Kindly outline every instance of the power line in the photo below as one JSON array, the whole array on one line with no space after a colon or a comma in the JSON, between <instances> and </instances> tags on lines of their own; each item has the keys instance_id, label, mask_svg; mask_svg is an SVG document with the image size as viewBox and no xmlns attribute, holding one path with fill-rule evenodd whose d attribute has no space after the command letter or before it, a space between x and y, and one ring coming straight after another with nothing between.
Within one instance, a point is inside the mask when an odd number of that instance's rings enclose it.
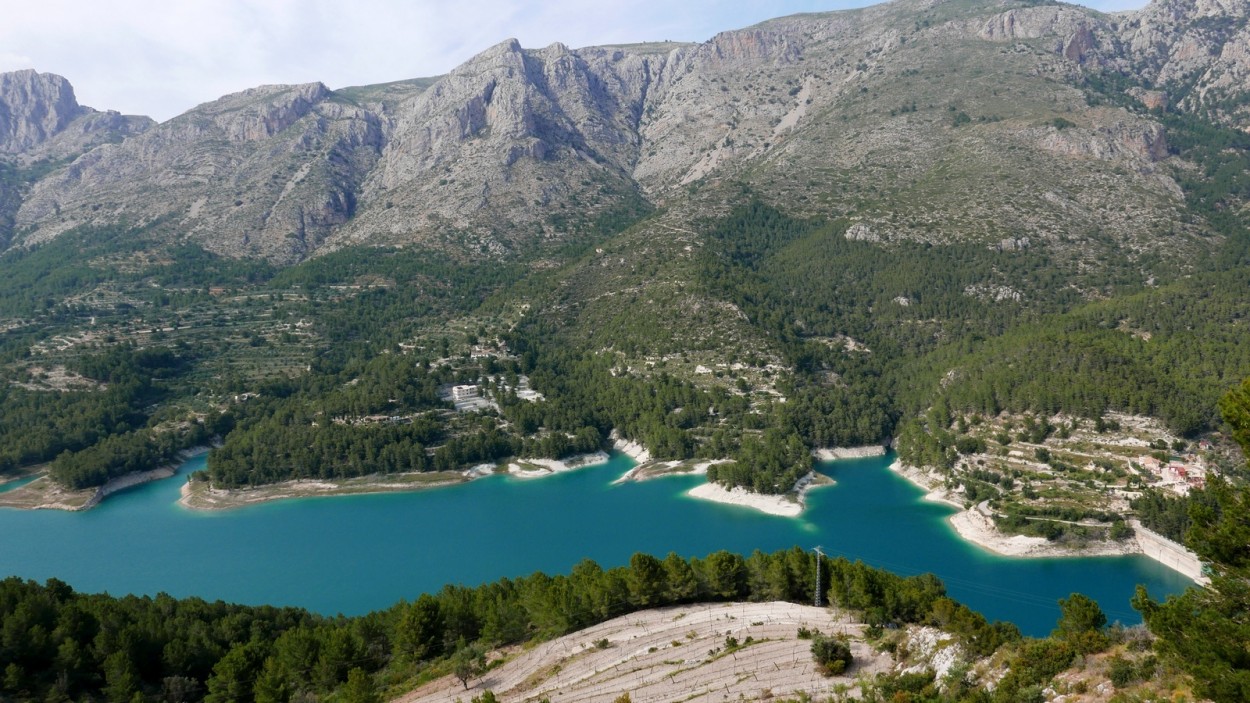
<instances>
[{"instance_id":1,"label":"power line","mask_svg":"<svg viewBox=\"0 0 1250 703\"><path fill-rule=\"evenodd\" d=\"M816 579L814 604L817 608L823 606L822 573L822 563L824 556L821 546L817 546L813 549L817 556L816 561Z\"/></svg>"}]
</instances>

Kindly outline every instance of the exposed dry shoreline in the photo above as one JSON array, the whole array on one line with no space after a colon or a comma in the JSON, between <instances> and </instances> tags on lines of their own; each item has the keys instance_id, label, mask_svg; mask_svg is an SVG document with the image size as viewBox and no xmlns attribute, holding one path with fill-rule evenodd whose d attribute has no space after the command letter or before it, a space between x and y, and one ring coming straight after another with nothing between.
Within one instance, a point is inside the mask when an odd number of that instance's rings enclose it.
<instances>
[{"instance_id":1,"label":"exposed dry shoreline","mask_svg":"<svg viewBox=\"0 0 1250 703\"><path fill-rule=\"evenodd\" d=\"M833 485L834 481L826 475L813 471L803 477L786 493L778 495L756 493L740 487L729 489L710 482L691 489L686 494L694 498L754 509L771 515L794 517L801 515L805 507L804 497L808 491L819 487ZM615 483L646 480L675 475L705 475L710 466L731 461L730 459L673 461L651 461L649 453L635 442L628 442L614 435L614 447L640 463L617 479ZM886 454L885 447L878 445L845 448L837 447L814 450L811 455L820 462L879 456Z\"/></svg>"},{"instance_id":2,"label":"exposed dry shoreline","mask_svg":"<svg viewBox=\"0 0 1250 703\"><path fill-rule=\"evenodd\" d=\"M33 510L49 509L75 512L88 510L95 507L108 496L128 488L171 477L175 474L178 466L191 458L206 453L211 447L199 446L180 452L177 461L148 471L136 472L113 478L102 486L79 490L66 489L58 485L46 474L26 485L0 495L0 507Z\"/></svg>"},{"instance_id":3,"label":"exposed dry shoreline","mask_svg":"<svg viewBox=\"0 0 1250 703\"><path fill-rule=\"evenodd\" d=\"M1198 582L1204 582L1200 560L1188 549L1148 530L1135 521L1130 521L1137 537L1119 542L1110 540L1090 542L1079 548L1057 545L1044 538L1021 535L1008 535L1000 532L983 505L967 507L958 495L945 489L942 476L896 461L888 468L927 492L925 500L944 503L960 510L947 520L960 537L984 549L1004 556L1034 558L1088 556L1114 556L1141 554L1151 558Z\"/></svg>"},{"instance_id":4,"label":"exposed dry shoreline","mask_svg":"<svg viewBox=\"0 0 1250 703\"><path fill-rule=\"evenodd\" d=\"M607 453L600 451L559 460L541 459L515 459L505 465L482 464L463 471L421 472L382 475L378 474L337 480L295 480L243 489L216 489L203 482L188 482L182 486L179 504L186 508L196 510L228 510L272 501L295 498L326 497L414 491L457 485L502 471L522 479L540 478L604 463L611 458Z\"/></svg>"},{"instance_id":5,"label":"exposed dry shoreline","mask_svg":"<svg viewBox=\"0 0 1250 703\"><path fill-rule=\"evenodd\" d=\"M182 485L178 503L187 509L208 511L233 509L272 501L296 498L325 497L419 490L454 485L472 480L471 470L463 472L435 472L391 475L387 476L375 475L337 480L295 480L244 489L217 489L202 481L188 481Z\"/></svg>"},{"instance_id":6,"label":"exposed dry shoreline","mask_svg":"<svg viewBox=\"0 0 1250 703\"><path fill-rule=\"evenodd\" d=\"M830 461L884 456L887 452L886 447L881 445L867 445L856 447L837 447L817 449L812 452L813 457L819 461Z\"/></svg>"},{"instance_id":7,"label":"exposed dry shoreline","mask_svg":"<svg viewBox=\"0 0 1250 703\"><path fill-rule=\"evenodd\" d=\"M688 491L687 495L700 499L754 509L772 515L788 517L799 517L805 508L805 496L812 489L835 484L832 478L816 472L812 471L798 480L789 492L779 495L760 494L738 487L727 489L721 485L709 482L698 486Z\"/></svg>"},{"instance_id":8,"label":"exposed dry shoreline","mask_svg":"<svg viewBox=\"0 0 1250 703\"><path fill-rule=\"evenodd\" d=\"M651 462L651 456L648 450L640 444L634 441L622 439L614 429L610 436L614 449L628 456L640 465Z\"/></svg>"},{"instance_id":9,"label":"exposed dry shoreline","mask_svg":"<svg viewBox=\"0 0 1250 703\"><path fill-rule=\"evenodd\" d=\"M509 474L521 478L538 478L566 472L608 462L611 457L605 452L600 451L592 453L574 456L564 460L536 459L514 460L507 465L506 469Z\"/></svg>"}]
</instances>

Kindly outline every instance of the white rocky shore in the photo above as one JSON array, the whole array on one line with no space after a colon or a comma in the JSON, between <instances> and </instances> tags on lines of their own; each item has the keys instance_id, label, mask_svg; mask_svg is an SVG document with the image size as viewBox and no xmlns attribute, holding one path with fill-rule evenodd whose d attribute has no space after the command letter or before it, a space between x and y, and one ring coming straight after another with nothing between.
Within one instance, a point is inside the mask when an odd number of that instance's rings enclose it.
<instances>
[{"instance_id":1,"label":"white rocky shore","mask_svg":"<svg viewBox=\"0 0 1250 703\"><path fill-rule=\"evenodd\" d=\"M602 451L573 456L563 460L543 459L527 459L508 463L507 470L509 474L521 478L536 478L570 471L594 465L605 463L610 460L610 456Z\"/></svg>"},{"instance_id":2,"label":"white rocky shore","mask_svg":"<svg viewBox=\"0 0 1250 703\"><path fill-rule=\"evenodd\" d=\"M727 489L721 485L709 482L696 487L687 492L689 496L700 499L754 509L772 515L788 517L799 517L805 508L805 496L810 490L823 486L833 485L834 481L825 475L812 471L797 481L789 492L779 495L771 495L756 493L741 487Z\"/></svg>"},{"instance_id":3,"label":"white rocky shore","mask_svg":"<svg viewBox=\"0 0 1250 703\"><path fill-rule=\"evenodd\" d=\"M1119 556L1142 553L1135 540L1127 539L1123 542L1109 540L1089 542L1076 549L1053 543L1045 538L1023 535L1008 535L999 531L985 506L981 504L961 511L947 520L961 537L988 550L1004 556L1023 557Z\"/></svg>"},{"instance_id":4,"label":"white rocky shore","mask_svg":"<svg viewBox=\"0 0 1250 703\"><path fill-rule=\"evenodd\" d=\"M710 482L696 487L687 492L688 496L721 503L751 508L772 515L791 517L799 517L805 508L805 496L812 489L835 484L834 480L823 474L811 471L797 481L789 492L779 495L772 495L756 493L741 487L730 489ZM811 455L819 461L831 461L882 456L887 452L886 448L878 444L858 447L833 447L814 450ZM707 466L717 462L709 462L695 467L701 473L706 473Z\"/></svg>"},{"instance_id":5,"label":"white rocky shore","mask_svg":"<svg viewBox=\"0 0 1250 703\"><path fill-rule=\"evenodd\" d=\"M686 493L692 497L715 502L751 508L772 515L791 517L798 517L801 513L804 506L788 495L767 495L755 493L740 487L727 489L718 484L708 482L694 488Z\"/></svg>"},{"instance_id":6,"label":"white rocky shore","mask_svg":"<svg viewBox=\"0 0 1250 703\"><path fill-rule=\"evenodd\" d=\"M650 462L652 458L648 450L639 443L632 440L624 440L614 429L610 437L612 440L614 449L628 456L640 465Z\"/></svg>"},{"instance_id":7,"label":"white rocky shore","mask_svg":"<svg viewBox=\"0 0 1250 703\"><path fill-rule=\"evenodd\" d=\"M887 449L882 445L868 445L857 447L838 447L817 449L812 451L813 457L819 461L828 461L885 456Z\"/></svg>"},{"instance_id":8,"label":"white rocky shore","mask_svg":"<svg viewBox=\"0 0 1250 703\"><path fill-rule=\"evenodd\" d=\"M83 506L71 509L77 511L92 509L97 505L107 496L128 488L171 477L176 474L176 464L146 471L129 473L119 477L113 478L98 488L93 496ZM181 460L184 461L191 456L186 456Z\"/></svg>"}]
</instances>

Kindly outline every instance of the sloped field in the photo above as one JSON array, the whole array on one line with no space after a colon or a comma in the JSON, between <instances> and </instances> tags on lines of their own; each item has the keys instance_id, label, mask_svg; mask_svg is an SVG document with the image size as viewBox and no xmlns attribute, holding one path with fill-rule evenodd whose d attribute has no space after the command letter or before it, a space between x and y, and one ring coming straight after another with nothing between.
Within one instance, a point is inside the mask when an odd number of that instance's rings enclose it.
<instances>
[{"instance_id":1,"label":"sloped field","mask_svg":"<svg viewBox=\"0 0 1250 703\"><path fill-rule=\"evenodd\" d=\"M838 611L782 602L762 603L706 604L642 611L528 649L507 652L508 661L471 682L467 692L456 678L446 677L432 682L400 699L406 703L467 700L491 689L501 701L537 701L546 698L555 703L607 702L628 691L633 702L760 700L806 690L814 696L832 693L838 685L846 686L859 674L886 670L891 664L890 656L873 651L860 637L862 626ZM844 633L851 635L855 664L843 677L825 677L816 670L810 651L810 641L796 637L801 626L827 634ZM730 636L737 641L738 648L726 647Z\"/></svg>"}]
</instances>

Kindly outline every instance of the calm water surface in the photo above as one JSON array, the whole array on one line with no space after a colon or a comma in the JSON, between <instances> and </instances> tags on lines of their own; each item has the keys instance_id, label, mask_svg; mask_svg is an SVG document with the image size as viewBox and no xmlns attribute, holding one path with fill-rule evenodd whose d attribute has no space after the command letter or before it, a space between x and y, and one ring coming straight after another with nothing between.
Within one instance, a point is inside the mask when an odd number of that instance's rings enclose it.
<instances>
[{"instance_id":1,"label":"calm water surface","mask_svg":"<svg viewBox=\"0 0 1250 703\"><path fill-rule=\"evenodd\" d=\"M610 484L632 465L624 456L603 465L540 479L523 480L499 475L454 487L423 492L292 500L215 513L192 512L176 505L182 478L150 483L113 496L86 513L0 509L0 574L41 580L56 576L82 591L194 596L254 604L297 605L328 614L360 614L453 583L474 584L536 571L565 572L584 557L606 566L623 565L635 551L702 556L719 549L741 552L822 545L826 551L906 574L934 572L945 581L952 596L994 619L1011 620L1029 635L1047 634L1058 616L1056 600L1078 590L1098 600L1112 621L1140 622L1128 603L1136 584L1146 584L1155 597L1184 590L1188 579L1143 557L1024 560L998 557L963 542L944 521L953 509L921 501L922 492L887 470L888 458L853 460L823 465L838 485L812 492L803 519L772 517L746 509L703 502L682 495L702 477L671 477L642 483ZM182 466L179 476L203 467L203 456Z\"/></svg>"}]
</instances>

